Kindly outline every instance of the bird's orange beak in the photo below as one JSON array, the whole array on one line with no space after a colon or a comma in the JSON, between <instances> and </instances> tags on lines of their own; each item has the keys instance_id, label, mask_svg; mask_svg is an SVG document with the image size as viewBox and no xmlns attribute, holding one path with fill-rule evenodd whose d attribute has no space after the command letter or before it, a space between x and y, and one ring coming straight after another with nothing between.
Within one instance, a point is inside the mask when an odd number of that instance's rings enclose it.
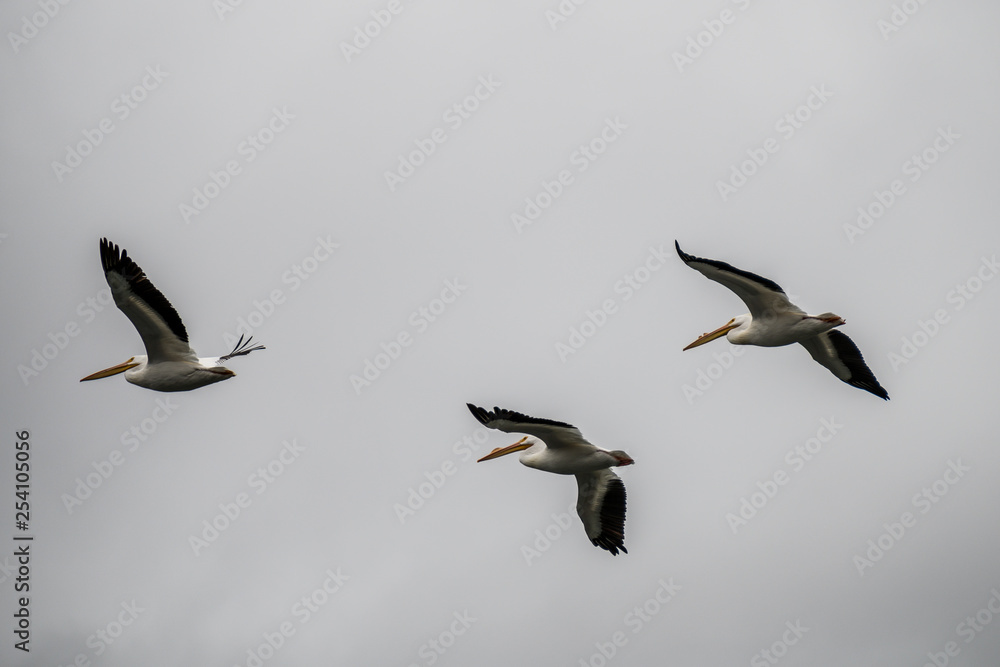
<instances>
[{"instance_id":1,"label":"bird's orange beak","mask_svg":"<svg viewBox=\"0 0 1000 667\"><path fill-rule=\"evenodd\" d=\"M97 372L90 375L80 380L81 382L109 377L123 372L129 369L139 365L139 363L134 361L134 357L132 357L125 362Z\"/></svg>"},{"instance_id":2,"label":"bird's orange beak","mask_svg":"<svg viewBox=\"0 0 1000 667\"><path fill-rule=\"evenodd\" d=\"M739 326L731 319L727 324L711 332L706 333L681 350L685 351L704 344L723 336L733 329Z\"/></svg>"},{"instance_id":3,"label":"bird's orange beak","mask_svg":"<svg viewBox=\"0 0 1000 667\"><path fill-rule=\"evenodd\" d=\"M517 442L509 446L495 449L484 457L480 458L477 462L487 461L493 459L518 451L524 450L530 448L533 443L526 443L527 435Z\"/></svg>"}]
</instances>

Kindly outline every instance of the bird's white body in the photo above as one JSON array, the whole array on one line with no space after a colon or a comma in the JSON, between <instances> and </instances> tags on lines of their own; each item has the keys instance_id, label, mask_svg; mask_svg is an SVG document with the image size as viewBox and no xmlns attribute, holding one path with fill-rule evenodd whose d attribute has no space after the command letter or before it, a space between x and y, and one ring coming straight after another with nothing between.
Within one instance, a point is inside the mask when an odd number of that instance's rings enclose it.
<instances>
[{"instance_id":1,"label":"bird's white body","mask_svg":"<svg viewBox=\"0 0 1000 667\"><path fill-rule=\"evenodd\" d=\"M730 322L736 326L726 333L726 337L729 342L740 345L752 345L764 347L777 347L801 342L819 335L845 323L844 320L831 313L820 315L809 315L789 304L789 308L782 310L776 310L767 318L756 319L749 313L737 316Z\"/></svg>"},{"instance_id":2,"label":"bird's white body","mask_svg":"<svg viewBox=\"0 0 1000 667\"><path fill-rule=\"evenodd\" d=\"M586 442L575 444L565 444L556 448L550 448L544 441L530 437L523 442L531 446L520 454L519 461L525 466L556 474L571 475L596 472L614 466L622 465L621 459L616 458L608 451Z\"/></svg>"},{"instance_id":3,"label":"bird's white body","mask_svg":"<svg viewBox=\"0 0 1000 667\"><path fill-rule=\"evenodd\" d=\"M202 387L213 383L229 379L235 376L234 372L220 365L217 358L202 358L191 361L186 360L180 361L170 360L152 364L148 364L146 355L137 355L132 359L139 364L125 371L124 376L127 381L138 386L165 392L184 391Z\"/></svg>"}]
</instances>

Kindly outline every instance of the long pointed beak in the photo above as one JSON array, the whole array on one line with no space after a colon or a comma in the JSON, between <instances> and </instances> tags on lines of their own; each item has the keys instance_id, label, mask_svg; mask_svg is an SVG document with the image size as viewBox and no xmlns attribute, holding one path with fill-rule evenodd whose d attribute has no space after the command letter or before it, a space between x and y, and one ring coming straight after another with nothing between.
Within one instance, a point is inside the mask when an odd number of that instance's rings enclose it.
<instances>
[{"instance_id":1,"label":"long pointed beak","mask_svg":"<svg viewBox=\"0 0 1000 667\"><path fill-rule=\"evenodd\" d=\"M738 326L732 319L727 324L711 332L704 334L682 350L685 351L704 344L723 336Z\"/></svg>"},{"instance_id":2,"label":"long pointed beak","mask_svg":"<svg viewBox=\"0 0 1000 667\"><path fill-rule=\"evenodd\" d=\"M495 449L487 455L476 461L479 462L490 460L518 451L524 450L530 448L533 443L526 443L527 435L517 442L509 446Z\"/></svg>"},{"instance_id":3,"label":"long pointed beak","mask_svg":"<svg viewBox=\"0 0 1000 667\"><path fill-rule=\"evenodd\" d=\"M81 379L81 382L109 377L123 372L129 369L139 365L139 363L134 361L134 356L127 361L112 367L99 371Z\"/></svg>"}]
</instances>

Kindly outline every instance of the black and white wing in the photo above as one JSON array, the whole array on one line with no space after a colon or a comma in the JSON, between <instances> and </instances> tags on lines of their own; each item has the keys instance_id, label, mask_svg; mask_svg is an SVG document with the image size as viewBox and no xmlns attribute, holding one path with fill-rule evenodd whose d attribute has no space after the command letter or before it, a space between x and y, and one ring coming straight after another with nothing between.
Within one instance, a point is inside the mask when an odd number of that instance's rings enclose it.
<instances>
[{"instance_id":1,"label":"black and white wing","mask_svg":"<svg viewBox=\"0 0 1000 667\"><path fill-rule=\"evenodd\" d=\"M577 511L583 523L587 535L593 544L615 555L620 551L627 553L624 543L624 528L626 512L626 492L622 481L611 469L603 469L598 471L576 475L579 489Z\"/></svg>"},{"instance_id":2,"label":"black and white wing","mask_svg":"<svg viewBox=\"0 0 1000 667\"><path fill-rule=\"evenodd\" d=\"M140 267L128 256L126 251L102 237L100 244L101 262L116 305L135 326L144 344L150 364L166 361L197 361L197 357L189 345L187 332L177 312L160 291L154 287Z\"/></svg>"},{"instance_id":3,"label":"black and white wing","mask_svg":"<svg viewBox=\"0 0 1000 667\"><path fill-rule=\"evenodd\" d=\"M489 428L511 433L523 433L537 437L544 442L547 447L554 449L564 446L580 444L590 444L576 427L563 422L530 417L520 413L495 407L491 412L467 402L468 409L480 423Z\"/></svg>"},{"instance_id":4,"label":"black and white wing","mask_svg":"<svg viewBox=\"0 0 1000 667\"><path fill-rule=\"evenodd\" d=\"M888 394L865 363L862 353L848 336L836 330L831 330L820 335L799 341L816 361L831 371L836 377L853 386L869 392L888 401Z\"/></svg>"},{"instance_id":5,"label":"black and white wing","mask_svg":"<svg viewBox=\"0 0 1000 667\"><path fill-rule=\"evenodd\" d=\"M773 281L750 272L739 269L725 262L692 256L681 250L679 243L675 240L675 248L680 258L690 267L697 270L706 277L727 287L743 300L753 317L759 319L775 312L805 312L790 302L784 290Z\"/></svg>"}]
</instances>

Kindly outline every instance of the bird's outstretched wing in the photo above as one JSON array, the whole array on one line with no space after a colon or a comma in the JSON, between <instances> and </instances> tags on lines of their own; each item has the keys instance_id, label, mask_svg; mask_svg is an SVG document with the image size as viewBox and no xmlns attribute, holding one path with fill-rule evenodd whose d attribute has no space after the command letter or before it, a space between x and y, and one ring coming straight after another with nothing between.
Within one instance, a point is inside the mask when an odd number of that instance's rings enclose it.
<instances>
[{"instance_id":1,"label":"bird's outstretched wing","mask_svg":"<svg viewBox=\"0 0 1000 667\"><path fill-rule=\"evenodd\" d=\"M676 240L675 247L680 258L690 267L700 272L706 277L727 287L743 300L754 319L763 319L780 312L805 312L790 302L784 290L775 282L750 272L739 269L725 262L692 256L681 250Z\"/></svg>"},{"instance_id":2,"label":"bird's outstretched wing","mask_svg":"<svg viewBox=\"0 0 1000 667\"><path fill-rule=\"evenodd\" d=\"M865 362L861 352L852 340L846 335L836 330L831 330L822 334L799 341L816 361L831 371L836 377L853 386L869 392L888 401L889 394L880 384Z\"/></svg>"},{"instance_id":3,"label":"bird's outstretched wing","mask_svg":"<svg viewBox=\"0 0 1000 667\"><path fill-rule=\"evenodd\" d=\"M103 237L100 243L101 262L116 305L135 326L145 346L149 363L183 360L197 362L197 357L189 345L187 332L177 312L165 297L151 282L140 267L128 256L127 252Z\"/></svg>"},{"instance_id":4,"label":"bird's outstretched wing","mask_svg":"<svg viewBox=\"0 0 1000 667\"><path fill-rule=\"evenodd\" d=\"M567 423L544 419L530 417L520 413L495 407L491 412L467 402L468 409L478 421L486 427L510 433L525 433L541 439L547 447L554 449L564 446L579 444L590 444L582 435L579 429Z\"/></svg>"},{"instance_id":5,"label":"bird's outstretched wing","mask_svg":"<svg viewBox=\"0 0 1000 667\"><path fill-rule=\"evenodd\" d=\"M577 511L583 523L587 535L593 544L616 555L620 551L627 553L624 543L624 528L626 512L626 492L622 481L611 469L604 469L576 475L579 489Z\"/></svg>"}]
</instances>

